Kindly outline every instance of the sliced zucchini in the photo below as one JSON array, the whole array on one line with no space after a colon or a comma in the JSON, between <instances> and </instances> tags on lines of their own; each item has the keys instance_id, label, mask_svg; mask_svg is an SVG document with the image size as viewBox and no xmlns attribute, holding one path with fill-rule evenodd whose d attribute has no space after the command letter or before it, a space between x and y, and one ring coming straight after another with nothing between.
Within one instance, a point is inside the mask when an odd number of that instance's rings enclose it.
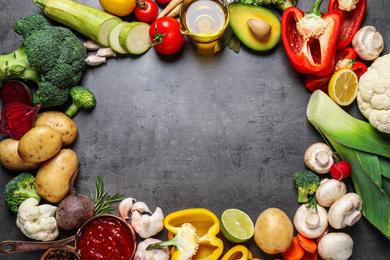
<instances>
[{"instance_id":1,"label":"sliced zucchini","mask_svg":"<svg viewBox=\"0 0 390 260\"><path fill-rule=\"evenodd\" d=\"M111 30L109 34L109 43L111 48L116 52L122 54L126 54L130 52L125 48L123 48L119 41L119 37L120 33L124 26L125 26L131 23L124 21L123 22L117 23Z\"/></svg>"},{"instance_id":2,"label":"sliced zucchini","mask_svg":"<svg viewBox=\"0 0 390 260\"><path fill-rule=\"evenodd\" d=\"M119 42L122 47L126 49L129 53L134 54L141 54L147 51L151 46L151 41L149 35L149 31L150 25L146 23L140 22L131 22L123 27L119 35Z\"/></svg>"}]
</instances>

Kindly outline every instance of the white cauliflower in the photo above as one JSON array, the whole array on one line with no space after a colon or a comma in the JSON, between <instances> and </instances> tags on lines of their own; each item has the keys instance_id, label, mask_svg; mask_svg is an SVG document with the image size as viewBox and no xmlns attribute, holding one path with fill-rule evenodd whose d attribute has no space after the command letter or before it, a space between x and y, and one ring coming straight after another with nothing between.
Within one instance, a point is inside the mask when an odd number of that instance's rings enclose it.
<instances>
[{"instance_id":1,"label":"white cauliflower","mask_svg":"<svg viewBox=\"0 0 390 260\"><path fill-rule=\"evenodd\" d=\"M29 198L22 203L19 207L18 211L16 225L20 228L24 235L32 239L46 241L50 241L56 239L59 233L57 222L54 216L56 211L57 207L50 205L51 204L38 205L39 201L34 198Z\"/></svg>"},{"instance_id":2,"label":"white cauliflower","mask_svg":"<svg viewBox=\"0 0 390 260\"><path fill-rule=\"evenodd\" d=\"M387 54L376 59L364 74L360 77L357 98L358 107L362 114L368 119L370 124L382 132L390 134L390 54Z\"/></svg>"}]
</instances>

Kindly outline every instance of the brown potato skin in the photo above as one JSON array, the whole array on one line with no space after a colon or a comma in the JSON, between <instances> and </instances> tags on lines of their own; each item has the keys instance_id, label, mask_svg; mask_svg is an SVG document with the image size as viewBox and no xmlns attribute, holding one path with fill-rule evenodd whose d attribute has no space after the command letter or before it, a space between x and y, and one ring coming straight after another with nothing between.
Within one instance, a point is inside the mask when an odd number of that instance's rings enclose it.
<instances>
[{"instance_id":1,"label":"brown potato skin","mask_svg":"<svg viewBox=\"0 0 390 260\"><path fill-rule=\"evenodd\" d=\"M284 252L288 250L292 242L294 232L292 223L288 216L281 210L277 208L268 208L260 214L255 224L254 237L256 243L259 247L263 251L268 254L275 254Z\"/></svg>"},{"instance_id":2,"label":"brown potato skin","mask_svg":"<svg viewBox=\"0 0 390 260\"><path fill-rule=\"evenodd\" d=\"M0 142L0 164L5 168L14 171L25 171L32 170L37 168L42 164L39 162L28 162L24 160L19 156L18 151L19 140L18 140L11 138L7 138Z\"/></svg>"},{"instance_id":3,"label":"brown potato skin","mask_svg":"<svg viewBox=\"0 0 390 260\"><path fill-rule=\"evenodd\" d=\"M30 162L42 162L47 160L53 156L61 149L62 143L61 138L61 134L56 131L52 128L48 126L36 126L30 130L19 140L18 151L19 156L24 160Z\"/></svg>"},{"instance_id":4,"label":"brown potato skin","mask_svg":"<svg viewBox=\"0 0 390 260\"><path fill-rule=\"evenodd\" d=\"M46 112L39 113L35 119L34 126L46 125L51 127L62 135L62 146L64 146L73 143L77 136L77 132L78 130L76 125L73 120L66 115L66 114L59 111L44 111Z\"/></svg>"},{"instance_id":5,"label":"brown potato skin","mask_svg":"<svg viewBox=\"0 0 390 260\"><path fill-rule=\"evenodd\" d=\"M76 153L70 149L61 149L56 155L43 163L39 169L36 175L35 186L37 192L41 197L50 202L54 203L58 203L62 200L68 195L69 191L69 180L78 167L78 159ZM77 172L73 175L73 183L76 178Z\"/></svg>"}]
</instances>

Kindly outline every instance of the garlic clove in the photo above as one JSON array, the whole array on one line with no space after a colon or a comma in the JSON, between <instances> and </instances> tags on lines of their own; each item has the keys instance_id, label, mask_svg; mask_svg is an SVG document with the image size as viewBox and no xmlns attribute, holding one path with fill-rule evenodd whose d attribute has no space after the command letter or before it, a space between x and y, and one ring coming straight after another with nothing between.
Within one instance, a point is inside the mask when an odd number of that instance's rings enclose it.
<instances>
[{"instance_id":1,"label":"garlic clove","mask_svg":"<svg viewBox=\"0 0 390 260\"><path fill-rule=\"evenodd\" d=\"M146 204L146 203L139 201L135 203L133 204L135 205L133 205L131 210L132 212L137 211L142 214L152 214L152 213Z\"/></svg>"},{"instance_id":2,"label":"garlic clove","mask_svg":"<svg viewBox=\"0 0 390 260\"><path fill-rule=\"evenodd\" d=\"M122 218L123 217L125 219L129 219L129 214L135 201L137 201L133 198L129 197L121 201L118 207L119 212Z\"/></svg>"},{"instance_id":3,"label":"garlic clove","mask_svg":"<svg viewBox=\"0 0 390 260\"><path fill-rule=\"evenodd\" d=\"M96 55L92 55L88 56L86 60L85 60L88 65L92 66L96 66L100 65L104 63L106 63L106 59L107 58Z\"/></svg>"},{"instance_id":4,"label":"garlic clove","mask_svg":"<svg viewBox=\"0 0 390 260\"><path fill-rule=\"evenodd\" d=\"M116 57L116 53L112 48L108 47L101 47L103 48L99 48L97 52L97 55L103 57Z\"/></svg>"},{"instance_id":5,"label":"garlic clove","mask_svg":"<svg viewBox=\"0 0 390 260\"><path fill-rule=\"evenodd\" d=\"M85 48L90 51L97 50L102 47L104 47L101 44L93 40L89 40L85 42L84 45Z\"/></svg>"}]
</instances>

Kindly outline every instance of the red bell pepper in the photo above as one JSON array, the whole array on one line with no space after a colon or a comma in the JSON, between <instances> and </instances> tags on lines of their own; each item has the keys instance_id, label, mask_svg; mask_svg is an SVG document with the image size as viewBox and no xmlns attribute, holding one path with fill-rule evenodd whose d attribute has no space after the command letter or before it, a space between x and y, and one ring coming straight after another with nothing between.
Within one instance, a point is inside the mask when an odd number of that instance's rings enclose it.
<instances>
[{"instance_id":1,"label":"red bell pepper","mask_svg":"<svg viewBox=\"0 0 390 260\"><path fill-rule=\"evenodd\" d=\"M365 14L367 4L367 0L356 0L342 1L347 4L340 5L339 0L330 0L328 6L328 11L338 10L342 12L343 16L343 20L342 20L339 32L336 48L337 51L341 50L347 47L351 43L354 36L359 29Z\"/></svg>"},{"instance_id":2,"label":"red bell pepper","mask_svg":"<svg viewBox=\"0 0 390 260\"><path fill-rule=\"evenodd\" d=\"M299 72L305 74L314 74L322 77L331 74L333 70L335 57L337 36L342 18L341 12L337 10L329 12L324 15L320 13L320 6L323 0L316 0L310 12L304 13L299 9L295 7L290 7L283 12L281 22L283 43L288 57L293 67Z\"/></svg>"},{"instance_id":3,"label":"red bell pepper","mask_svg":"<svg viewBox=\"0 0 390 260\"><path fill-rule=\"evenodd\" d=\"M352 47L348 47L343 50L336 53L335 64L333 73L328 76L324 77L320 77L312 74L308 75L305 79L305 84L308 89L312 91L312 92L318 89L328 93L328 85L330 80L334 73L341 69L348 68L352 70L356 73L358 78L366 72L367 68L365 64L361 62L355 60L356 58L356 53Z\"/></svg>"}]
</instances>

